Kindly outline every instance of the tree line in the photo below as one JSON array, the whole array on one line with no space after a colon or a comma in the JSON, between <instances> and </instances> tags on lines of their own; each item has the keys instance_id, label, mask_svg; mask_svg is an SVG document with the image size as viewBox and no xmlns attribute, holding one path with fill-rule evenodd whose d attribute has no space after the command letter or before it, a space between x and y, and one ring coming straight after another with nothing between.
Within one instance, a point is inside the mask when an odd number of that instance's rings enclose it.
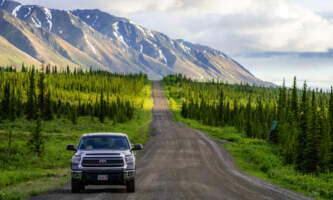
<instances>
[{"instance_id":1,"label":"tree line","mask_svg":"<svg viewBox=\"0 0 333 200\"><path fill-rule=\"evenodd\" d=\"M30 136L27 141L29 149L40 157L44 151L45 138L42 133L42 121L50 121L56 118L66 118L71 120L73 124L77 124L79 116L86 116L97 117L102 124L108 118L114 123L123 123L133 118L135 109L139 109L142 105L135 100L148 82L147 76L143 74L118 74L97 70L88 70L76 69L72 70L68 67L64 70L59 70L55 67L46 66L39 70L34 67L25 67L23 64L20 72L13 67L0 67L0 123L4 123L13 122L18 119L26 119L34 122L34 127L32 127ZM12 149L11 145L12 137L11 130L9 130L8 139L7 159L11 155Z\"/></svg>"},{"instance_id":2,"label":"tree line","mask_svg":"<svg viewBox=\"0 0 333 200\"><path fill-rule=\"evenodd\" d=\"M217 126L233 126L245 133L247 137L256 138L267 139L270 132L268 142L272 145L276 145L279 150L279 154L284 158L285 163L295 165L298 170L305 173L322 172L333 170L333 89L326 91L309 89L305 81L302 90L297 89L296 77L292 88L287 88L284 83L281 88L268 88L255 86L251 86L247 84L235 85L211 81L202 83L190 80L180 75L172 75L164 78L165 83L174 87L170 92L183 99L181 111L181 115L185 118L195 119L206 125ZM273 121L277 121L276 129L270 131Z\"/></svg>"},{"instance_id":3,"label":"tree line","mask_svg":"<svg viewBox=\"0 0 333 200\"><path fill-rule=\"evenodd\" d=\"M23 65L21 71L17 71L14 67L0 67L0 122L6 120L14 121L18 118L25 118L29 120L35 120L38 118L37 114L39 111L41 120L53 120L56 116L57 118L64 117L70 119L73 123L77 123L78 116L88 116L97 117L103 123L107 117L115 123L128 121L133 117L134 111L137 106L135 100L136 95L143 89L148 80L146 75L142 74L118 74L102 71L75 69L71 71L68 67L66 70L60 71L55 67L51 68L49 65L39 70L33 67L28 68Z\"/></svg>"}]
</instances>

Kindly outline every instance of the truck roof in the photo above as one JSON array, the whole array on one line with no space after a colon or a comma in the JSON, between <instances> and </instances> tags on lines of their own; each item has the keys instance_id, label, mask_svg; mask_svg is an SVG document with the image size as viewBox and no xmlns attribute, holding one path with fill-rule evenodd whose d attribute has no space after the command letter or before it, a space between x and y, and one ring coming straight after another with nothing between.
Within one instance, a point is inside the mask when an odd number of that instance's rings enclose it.
<instances>
[{"instance_id":1,"label":"truck roof","mask_svg":"<svg viewBox=\"0 0 333 200\"><path fill-rule=\"evenodd\" d=\"M86 137L97 136L123 136L127 137L127 135L123 133L88 133L83 135L82 136L82 137Z\"/></svg>"}]
</instances>

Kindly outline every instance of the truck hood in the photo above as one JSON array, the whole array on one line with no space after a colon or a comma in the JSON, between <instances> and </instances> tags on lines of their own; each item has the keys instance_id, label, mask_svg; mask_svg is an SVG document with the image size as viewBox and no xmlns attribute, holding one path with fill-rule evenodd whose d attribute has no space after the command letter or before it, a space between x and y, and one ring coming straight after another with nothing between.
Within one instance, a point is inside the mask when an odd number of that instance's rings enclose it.
<instances>
[{"instance_id":1,"label":"truck hood","mask_svg":"<svg viewBox=\"0 0 333 200\"><path fill-rule=\"evenodd\" d=\"M81 157L85 157L104 156L122 156L131 155L131 151L129 150L94 150L82 151L78 150L75 154L76 156L81 155Z\"/></svg>"}]
</instances>

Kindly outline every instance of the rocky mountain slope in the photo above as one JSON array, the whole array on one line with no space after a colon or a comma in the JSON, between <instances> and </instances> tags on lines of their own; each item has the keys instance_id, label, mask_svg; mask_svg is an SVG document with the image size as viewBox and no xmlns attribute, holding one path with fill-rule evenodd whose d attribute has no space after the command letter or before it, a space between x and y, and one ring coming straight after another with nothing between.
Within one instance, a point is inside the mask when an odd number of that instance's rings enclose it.
<instances>
[{"instance_id":1,"label":"rocky mountain slope","mask_svg":"<svg viewBox=\"0 0 333 200\"><path fill-rule=\"evenodd\" d=\"M151 79L160 79L167 74L180 73L192 78L202 80L218 79L232 83L246 82L251 84L264 85L270 85L258 79L238 63L224 53L206 46L199 45L184 41L172 39L162 33L150 30L136 24L130 20L114 16L99 10L79 10L67 11L50 9L34 5L23 5L14 1L0 0L0 47L6 45L13 52L20 51L14 62L9 59L2 58L7 56L3 54L0 48L0 61L5 62L0 64L12 64L16 65L21 61L31 64L44 63L61 66L83 67L87 68L92 67L116 72L133 73L143 72L148 74Z\"/></svg>"}]
</instances>

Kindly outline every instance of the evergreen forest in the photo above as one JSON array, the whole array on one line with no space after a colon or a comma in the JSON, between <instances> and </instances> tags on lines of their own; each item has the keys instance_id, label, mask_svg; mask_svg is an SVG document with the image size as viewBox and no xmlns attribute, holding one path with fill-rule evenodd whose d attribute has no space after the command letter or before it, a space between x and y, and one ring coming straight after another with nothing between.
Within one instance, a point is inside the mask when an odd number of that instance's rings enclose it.
<instances>
[{"instance_id":1,"label":"evergreen forest","mask_svg":"<svg viewBox=\"0 0 333 200\"><path fill-rule=\"evenodd\" d=\"M120 122L125 122L131 119L135 108L140 105L132 99L134 96L139 93L148 82L147 76L142 74L135 74L124 75L101 71L92 71L74 70L72 73L68 68L66 71L58 72L57 68L48 66L44 69L38 71L34 67L27 69L23 64L22 69L19 73L13 67L0 68L0 120L8 120L13 121L18 118L25 118L29 120L36 120L39 114L41 119L47 121L56 118L64 117L69 119L75 124L79 116L97 116L102 123L107 117L115 123Z\"/></svg>"},{"instance_id":2,"label":"evergreen forest","mask_svg":"<svg viewBox=\"0 0 333 200\"><path fill-rule=\"evenodd\" d=\"M308 88L305 81L302 89L298 89L296 77L292 88L287 88L284 83L281 88L268 88L255 86L251 86L246 84L235 85L213 81L205 82L197 82L186 78L181 75L173 75L164 78L164 83L168 85L173 85L170 90L170 95L182 99L181 112L182 117L196 120L205 125L220 127L230 126L235 127L241 132L245 133L246 137L264 139L268 145L273 145L277 147L279 156L281 156L286 164L293 165L299 172L306 173L323 173L331 171L333 167L333 90L327 91Z\"/></svg>"}]
</instances>

